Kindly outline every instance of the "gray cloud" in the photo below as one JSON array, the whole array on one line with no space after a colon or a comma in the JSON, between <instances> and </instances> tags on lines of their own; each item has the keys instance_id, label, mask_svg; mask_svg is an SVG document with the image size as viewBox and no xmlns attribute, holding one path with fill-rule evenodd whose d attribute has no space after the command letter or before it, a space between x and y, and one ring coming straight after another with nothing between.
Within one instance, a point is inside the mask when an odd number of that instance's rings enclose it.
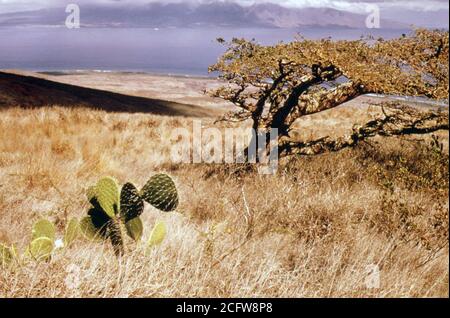
<instances>
[{"instance_id":1,"label":"gray cloud","mask_svg":"<svg viewBox=\"0 0 450 318\"><path fill-rule=\"evenodd\" d=\"M382 10L394 12L400 12L404 10L420 12L428 12L449 11L449 3L445 0L386 0L382 1L378 0L366 0L362 1L356 0L0 0L0 12L24 11L54 7L60 7L70 3L82 5L93 4L113 6L130 5L136 6L155 2L170 3L189 2L193 5L204 2L236 2L242 5L248 5L271 2L288 7L305 8L303 7L330 8L357 13L361 13L366 12L368 5L378 5Z\"/></svg>"}]
</instances>

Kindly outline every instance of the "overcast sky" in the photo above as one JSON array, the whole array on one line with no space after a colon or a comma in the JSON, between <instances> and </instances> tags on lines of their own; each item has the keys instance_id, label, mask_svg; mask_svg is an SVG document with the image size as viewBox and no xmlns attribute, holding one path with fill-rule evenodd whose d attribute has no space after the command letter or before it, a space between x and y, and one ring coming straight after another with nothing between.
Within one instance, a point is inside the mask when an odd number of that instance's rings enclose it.
<instances>
[{"instance_id":1,"label":"overcast sky","mask_svg":"<svg viewBox=\"0 0 450 318\"><path fill-rule=\"evenodd\" d=\"M25 11L38 9L64 6L69 3L75 3L80 5L87 4L99 4L112 6L145 4L151 2L162 2L167 3L172 2L191 2L191 3L219 1L232 1L237 2L243 5L249 5L257 3L263 3L272 2L289 7L324 7L360 13L366 12L367 4L374 3L380 6L383 11L397 14L403 11L428 12L446 12L449 8L448 0L367 0L363 1L357 0L0 0L0 13L18 11Z\"/></svg>"}]
</instances>

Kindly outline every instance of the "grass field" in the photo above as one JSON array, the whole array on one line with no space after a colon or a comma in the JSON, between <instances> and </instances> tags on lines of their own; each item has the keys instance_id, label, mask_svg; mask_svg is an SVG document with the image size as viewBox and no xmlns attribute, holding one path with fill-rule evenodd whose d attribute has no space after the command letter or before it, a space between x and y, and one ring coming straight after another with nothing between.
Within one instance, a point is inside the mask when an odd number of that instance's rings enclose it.
<instances>
[{"instance_id":1,"label":"grass field","mask_svg":"<svg viewBox=\"0 0 450 318\"><path fill-rule=\"evenodd\" d=\"M112 175L121 182L131 181L140 186L154 173L164 171L175 179L180 193L180 205L176 212L165 214L147 205L143 216L147 237L155 221L164 220L169 228L166 240L148 255L143 255L144 248L128 241L126 257L116 259L109 244L93 243L80 239L71 247L55 254L50 262L25 262L20 266L0 270L0 296L7 297L449 297L448 203L448 146L442 151L430 145L431 136L376 139L355 149L308 158L297 158L281 162L277 175L260 175L254 172L230 173L235 167L201 164L173 164L170 160L170 133L173 128L190 126L193 118L137 113L117 113L90 109L53 106L33 109L5 108L0 110L0 242L15 243L22 251L30 240L32 224L43 216L56 223L61 234L69 217L84 217L88 208L85 190L103 176ZM298 122L301 137L315 137L332 133L345 133L354 122L363 121L377 112L374 108L346 106ZM372 288L367 284L368 270L378 265L381 285ZM448 144L448 133L439 133L441 142ZM204 126L213 125L214 118L204 117ZM76 284L69 283L76 275Z\"/></svg>"}]
</instances>

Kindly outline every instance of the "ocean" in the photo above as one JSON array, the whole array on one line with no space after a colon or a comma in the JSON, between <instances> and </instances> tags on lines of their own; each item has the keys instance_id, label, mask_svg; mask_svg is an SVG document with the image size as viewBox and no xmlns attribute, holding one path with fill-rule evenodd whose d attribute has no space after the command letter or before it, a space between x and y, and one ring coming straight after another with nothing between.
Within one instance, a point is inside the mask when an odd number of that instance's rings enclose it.
<instances>
[{"instance_id":1,"label":"ocean","mask_svg":"<svg viewBox=\"0 0 450 318\"><path fill-rule=\"evenodd\" d=\"M314 39L328 37L339 39L356 39L363 35L373 35L377 37L392 38L411 31L405 30L324 28L308 27L300 29L252 29L218 28L205 29L197 28L172 29L124 28L91 28L69 29L62 27L33 27L0 27L0 69L17 69L33 71L76 71L85 70L135 72L144 72L169 75L208 76L207 67L214 63L225 49L214 40L219 37L229 40L234 37L241 37L255 40L262 44L274 44L281 41L288 42L293 40L297 34Z\"/></svg>"}]
</instances>

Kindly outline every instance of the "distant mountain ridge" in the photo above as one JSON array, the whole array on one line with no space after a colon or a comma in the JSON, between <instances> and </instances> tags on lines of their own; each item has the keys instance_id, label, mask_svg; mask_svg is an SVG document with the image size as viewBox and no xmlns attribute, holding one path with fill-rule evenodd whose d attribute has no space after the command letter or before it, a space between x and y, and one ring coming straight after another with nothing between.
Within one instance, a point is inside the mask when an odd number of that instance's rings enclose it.
<instances>
[{"instance_id":1,"label":"distant mountain ridge","mask_svg":"<svg viewBox=\"0 0 450 318\"><path fill-rule=\"evenodd\" d=\"M114 6L81 6L81 24L85 27L143 27L160 28L173 27L177 28L184 27L256 27L279 28L296 28L304 26L359 28L364 28L366 16L353 13L326 8L305 8L301 9L287 8L280 5L269 3L244 6L231 2L214 2L197 5L186 3L171 3L165 4L156 2L145 5L132 7ZM0 26L35 25L63 26L67 15L64 8L54 8L34 11L0 14ZM409 27L405 24L385 20L381 20L381 28L402 29Z\"/></svg>"}]
</instances>

